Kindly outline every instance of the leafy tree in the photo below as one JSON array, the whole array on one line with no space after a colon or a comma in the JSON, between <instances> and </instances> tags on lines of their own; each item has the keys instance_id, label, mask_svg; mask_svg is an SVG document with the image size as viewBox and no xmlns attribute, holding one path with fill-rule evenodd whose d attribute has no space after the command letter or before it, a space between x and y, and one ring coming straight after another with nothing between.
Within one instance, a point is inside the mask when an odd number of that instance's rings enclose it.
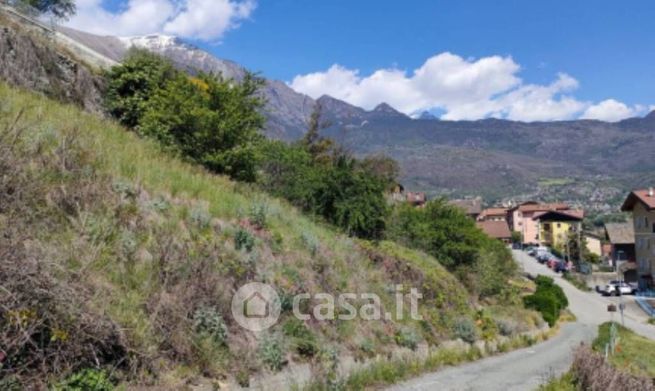
<instances>
[{"instance_id":1,"label":"leafy tree","mask_svg":"<svg viewBox=\"0 0 655 391\"><path fill-rule=\"evenodd\" d=\"M76 6L74 0L21 0L26 4L32 7L40 12L44 14L50 14L58 18L67 20L68 18L76 13Z\"/></svg>"},{"instance_id":2,"label":"leafy tree","mask_svg":"<svg viewBox=\"0 0 655 391\"><path fill-rule=\"evenodd\" d=\"M106 78L108 82L106 96L106 105L110 114L118 119L121 124L130 128L137 127L146 110L146 105L151 96L179 74L169 61L146 50L140 49L130 49L122 64L114 67L107 73Z\"/></svg>"},{"instance_id":3,"label":"leafy tree","mask_svg":"<svg viewBox=\"0 0 655 391\"><path fill-rule=\"evenodd\" d=\"M227 174L234 179L251 182L256 179L257 157L257 144L262 138L260 131L264 123L263 116L257 111L263 103L255 94L261 81L248 73L241 83L235 83L210 75L201 75L195 80L183 74L179 75L158 90L144 106L145 110L139 128L140 133L158 139L162 144L175 150L215 172Z\"/></svg>"},{"instance_id":4,"label":"leafy tree","mask_svg":"<svg viewBox=\"0 0 655 391\"><path fill-rule=\"evenodd\" d=\"M391 190L397 183L397 179L399 175L400 169L397 161L386 155L381 153L377 153L366 157L361 161L362 168L371 174L383 181L387 189Z\"/></svg>"},{"instance_id":5,"label":"leafy tree","mask_svg":"<svg viewBox=\"0 0 655 391\"><path fill-rule=\"evenodd\" d=\"M291 145L273 141L264 143L260 182L265 189L273 194L287 199L307 211L322 216L328 221L342 228L348 233L356 236L375 239L382 237L386 223L386 217L389 211L384 195L386 189L385 182L365 169L358 160L340 152L329 154L323 154L321 159L317 160L304 142Z\"/></svg>"},{"instance_id":6,"label":"leafy tree","mask_svg":"<svg viewBox=\"0 0 655 391\"><path fill-rule=\"evenodd\" d=\"M424 251L432 255L451 271L473 291L481 296L491 296L499 294L506 286L507 281L516 271L516 265L506 247L497 240L490 238L477 228L474 221L467 216L460 209L450 205L443 199L429 201L422 210L403 203L395 207L387 224L387 238Z\"/></svg>"},{"instance_id":7,"label":"leafy tree","mask_svg":"<svg viewBox=\"0 0 655 391\"><path fill-rule=\"evenodd\" d=\"M301 141L301 144L315 160L324 163L329 163L330 159L329 152L333 149L334 145L333 141L320 135L320 131L330 126L330 123L322 120L322 108L321 104L317 102L315 105L310 118L308 129Z\"/></svg>"},{"instance_id":8,"label":"leafy tree","mask_svg":"<svg viewBox=\"0 0 655 391\"><path fill-rule=\"evenodd\" d=\"M234 179L251 182L255 181L258 161L258 144L262 138L260 132L264 124L264 118L259 111L264 101L256 94L264 80L249 73L238 83L218 76L203 74L193 78L183 72L177 70L167 60L143 50L137 50L130 53L123 65L112 68L107 76L108 80L107 105L109 112L123 124L134 129L141 134L158 140L168 149L202 165L215 172L229 175Z\"/></svg>"}]
</instances>

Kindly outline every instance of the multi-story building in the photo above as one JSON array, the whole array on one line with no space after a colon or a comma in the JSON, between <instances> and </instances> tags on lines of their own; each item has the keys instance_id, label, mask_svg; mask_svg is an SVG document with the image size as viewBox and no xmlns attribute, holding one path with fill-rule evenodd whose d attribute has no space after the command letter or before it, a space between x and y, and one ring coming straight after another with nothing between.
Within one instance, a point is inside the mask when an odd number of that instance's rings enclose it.
<instances>
[{"instance_id":1,"label":"multi-story building","mask_svg":"<svg viewBox=\"0 0 655 391\"><path fill-rule=\"evenodd\" d=\"M635 245L635 252L637 264L637 270L639 282L641 288L653 288L653 282L655 271L655 193L653 188L643 190L636 190L631 192L622 205L621 210L632 212L633 218Z\"/></svg>"},{"instance_id":2,"label":"multi-story building","mask_svg":"<svg viewBox=\"0 0 655 391\"><path fill-rule=\"evenodd\" d=\"M583 212L579 210L572 210L560 211L552 210L545 212L540 212L534 215L533 220L537 222L538 228L538 235L537 240L540 245L546 246L557 249L563 252L567 252L567 245L570 235L577 235L581 241L581 233L583 217Z\"/></svg>"},{"instance_id":3,"label":"multi-story building","mask_svg":"<svg viewBox=\"0 0 655 391\"><path fill-rule=\"evenodd\" d=\"M531 201L525 202L509 209L507 216L510 229L520 233L524 244L539 244L539 228L538 221L532 219L538 214L549 211L565 211L570 209L568 205L561 203L540 203Z\"/></svg>"}]
</instances>

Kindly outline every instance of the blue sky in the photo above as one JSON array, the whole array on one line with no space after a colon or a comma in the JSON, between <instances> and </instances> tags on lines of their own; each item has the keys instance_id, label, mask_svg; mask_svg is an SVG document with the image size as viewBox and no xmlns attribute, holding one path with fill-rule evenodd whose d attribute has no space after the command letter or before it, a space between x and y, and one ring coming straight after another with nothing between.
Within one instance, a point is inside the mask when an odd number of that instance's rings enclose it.
<instances>
[{"instance_id":1,"label":"blue sky","mask_svg":"<svg viewBox=\"0 0 655 391\"><path fill-rule=\"evenodd\" d=\"M313 96L326 92L367 108L372 107L377 96L382 97L409 113L425 109L452 113L452 119L492 116L531 120L587 117L614 120L647 112L655 101L655 24L651 22L655 11L655 2L643 0L633 1L458 1L313 1L145 0L117 1L83 0L79 3L82 16L72 22L74 26L91 30L107 25L102 32L127 35L157 32L179 35L220 57L231 59L268 77L288 81L295 89ZM452 55L438 57L421 79L412 74L427 61L445 53ZM428 89L446 89L450 86L476 98L468 100L453 91L441 95ZM179 8L185 5L198 10L199 15L194 15ZM506 83L487 88L483 85L504 78ZM104 9L106 20L98 21L98 8ZM455 76L467 73L478 75L465 80ZM495 65L479 63L481 59L496 59ZM442 83L425 82L439 77ZM471 83L482 85L471 90Z\"/></svg>"}]
</instances>

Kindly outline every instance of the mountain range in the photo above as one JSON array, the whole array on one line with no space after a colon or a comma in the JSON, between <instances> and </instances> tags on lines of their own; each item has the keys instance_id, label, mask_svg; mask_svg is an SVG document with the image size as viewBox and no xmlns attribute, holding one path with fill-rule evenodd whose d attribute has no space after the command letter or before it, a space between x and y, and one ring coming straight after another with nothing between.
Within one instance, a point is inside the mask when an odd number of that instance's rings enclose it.
<instances>
[{"instance_id":1,"label":"mountain range","mask_svg":"<svg viewBox=\"0 0 655 391\"><path fill-rule=\"evenodd\" d=\"M266 134L272 138L290 141L300 138L306 128L309 116L316 104L320 103L324 117L332 125L323 131L359 155L383 152L396 159L401 165L401 179L406 187L436 195L441 194L451 196L481 195L489 201L528 198L555 198L582 202L588 206L593 199L594 208L612 210L625 190L655 181L655 111L643 118L632 118L614 123L591 120L580 120L526 123L492 118L473 121L443 121L426 111L417 118L411 118L383 102L369 111L326 95L316 99L295 91L282 81L267 80L262 93L267 101L265 112L267 119ZM144 48L168 58L178 67L194 73L198 71L220 73L225 77L240 80L246 70L235 62L218 58L175 37L159 35L132 37L99 36L61 27L60 32L110 59L120 62L130 46Z\"/></svg>"}]
</instances>

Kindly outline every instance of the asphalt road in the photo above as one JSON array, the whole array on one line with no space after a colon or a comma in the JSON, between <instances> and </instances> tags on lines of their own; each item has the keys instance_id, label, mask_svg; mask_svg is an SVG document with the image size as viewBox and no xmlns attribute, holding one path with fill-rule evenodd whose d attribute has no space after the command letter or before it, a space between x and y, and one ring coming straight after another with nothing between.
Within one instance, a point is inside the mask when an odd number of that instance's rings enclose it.
<instances>
[{"instance_id":1,"label":"asphalt road","mask_svg":"<svg viewBox=\"0 0 655 391\"><path fill-rule=\"evenodd\" d=\"M593 292L582 292L553 272L523 252L514 250L514 257L526 272L535 275L541 274L552 276L563 289L569 299L569 308L577 316L577 321L563 325L558 335L545 342L534 346L455 367L450 367L392 386L387 390L504 390L534 390L549 378L564 373L571 366L571 352L573 348L583 342L589 343L596 337L598 324L614 319L620 321L618 313L613 315L607 312L607 305L612 301L619 301L615 298L604 298ZM655 340L655 327L644 323L640 318L625 313L625 326L642 335Z\"/></svg>"}]
</instances>

